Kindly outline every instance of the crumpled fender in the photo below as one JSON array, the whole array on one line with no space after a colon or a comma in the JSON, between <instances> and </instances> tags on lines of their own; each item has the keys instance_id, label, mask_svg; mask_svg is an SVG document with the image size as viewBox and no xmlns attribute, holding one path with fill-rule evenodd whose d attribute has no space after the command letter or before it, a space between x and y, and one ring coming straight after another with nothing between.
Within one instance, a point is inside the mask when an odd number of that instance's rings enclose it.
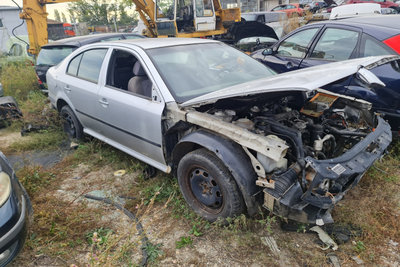
<instances>
[{"instance_id":1,"label":"crumpled fender","mask_svg":"<svg viewBox=\"0 0 400 267\"><path fill-rule=\"evenodd\" d=\"M236 182L241 192L247 208L248 214L253 216L257 211L258 205L256 199L256 195L262 196L262 194L256 194L262 191L255 183L257 176L248 157L241 146L217 134L203 130L198 130L200 131L193 132L183 137L174 148L173 153L172 153L174 165L177 166L180 160L183 156L199 147L203 147L211 151L217 155L229 170Z\"/></svg>"}]
</instances>

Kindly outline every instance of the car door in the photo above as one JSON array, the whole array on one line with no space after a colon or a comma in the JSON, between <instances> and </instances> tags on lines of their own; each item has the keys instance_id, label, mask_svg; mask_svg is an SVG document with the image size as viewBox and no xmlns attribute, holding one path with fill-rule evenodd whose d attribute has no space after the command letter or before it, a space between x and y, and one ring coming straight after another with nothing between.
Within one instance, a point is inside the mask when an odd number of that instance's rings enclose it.
<instances>
[{"instance_id":1,"label":"car door","mask_svg":"<svg viewBox=\"0 0 400 267\"><path fill-rule=\"evenodd\" d=\"M303 68L315 66L323 64L355 58L359 57L359 46L362 33L361 29L354 27L340 26L329 26L324 28L317 41L313 45L306 57L301 63L299 69ZM325 89L338 93L346 94L346 86L350 84L351 80L351 76L349 78L328 86Z\"/></svg>"},{"instance_id":2,"label":"car door","mask_svg":"<svg viewBox=\"0 0 400 267\"><path fill-rule=\"evenodd\" d=\"M213 1L209 0L194 0L195 11L194 14L194 21L196 29L196 31L208 31L215 30L216 28L216 18L214 10L214 6Z\"/></svg>"},{"instance_id":3,"label":"car door","mask_svg":"<svg viewBox=\"0 0 400 267\"><path fill-rule=\"evenodd\" d=\"M100 73L108 48L96 48L87 50L79 54L70 60L66 70L66 73L61 80L61 85L67 97L68 97L77 116L84 127L93 130L98 130L99 124L94 118L96 111L94 103L97 103L97 96L99 88L98 82Z\"/></svg>"},{"instance_id":4,"label":"car door","mask_svg":"<svg viewBox=\"0 0 400 267\"><path fill-rule=\"evenodd\" d=\"M141 58L138 54L131 50L115 48L111 54L108 65L107 76L101 85L97 100L96 107L97 116L102 122L102 134L107 142L128 153L140 159L157 167L162 168L165 162L162 147L162 137L161 118L164 108L164 103L161 97L156 91L156 87L152 77L146 67L146 63ZM134 67L138 60L144 71L142 77L147 77L146 94L143 90L132 92L129 87L133 78L126 80L124 72L130 71L132 77L134 77Z\"/></svg>"},{"instance_id":5,"label":"car door","mask_svg":"<svg viewBox=\"0 0 400 267\"><path fill-rule=\"evenodd\" d=\"M288 37L284 39L274 48L275 52L271 55L265 56L262 61L267 65L277 72L280 73L298 69L302 61L306 55L308 50L311 45L314 38L317 34L320 29L321 28L317 26L298 31Z\"/></svg>"}]
</instances>

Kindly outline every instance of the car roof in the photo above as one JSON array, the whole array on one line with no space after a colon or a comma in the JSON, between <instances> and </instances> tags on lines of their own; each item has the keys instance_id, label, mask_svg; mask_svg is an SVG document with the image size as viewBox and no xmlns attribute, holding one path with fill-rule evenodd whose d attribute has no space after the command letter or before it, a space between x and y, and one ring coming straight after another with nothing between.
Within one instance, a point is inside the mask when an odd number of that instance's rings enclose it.
<instances>
[{"instance_id":1,"label":"car roof","mask_svg":"<svg viewBox=\"0 0 400 267\"><path fill-rule=\"evenodd\" d=\"M131 33L104 33L102 34L95 34L80 36L62 39L55 41L49 43L43 46L44 48L54 46L70 46L79 47L88 44L94 43L109 38L121 36L136 36L139 38L144 38L146 37L137 34Z\"/></svg>"},{"instance_id":2,"label":"car roof","mask_svg":"<svg viewBox=\"0 0 400 267\"><path fill-rule=\"evenodd\" d=\"M364 32L376 38L381 41L395 35L400 34L400 16L396 14L394 15L368 15L341 19L318 22L309 25L316 25L320 24L329 25L345 25L357 27L362 28Z\"/></svg>"},{"instance_id":3,"label":"car roof","mask_svg":"<svg viewBox=\"0 0 400 267\"><path fill-rule=\"evenodd\" d=\"M171 37L173 38L150 38L136 39L118 40L110 42L104 43L101 44L113 44L117 43L126 44L132 44L141 48L145 50L155 48L165 47L172 46L187 45L207 43L220 43L220 42L213 40L209 39L191 38L175 38Z\"/></svg>"}]
</instances>

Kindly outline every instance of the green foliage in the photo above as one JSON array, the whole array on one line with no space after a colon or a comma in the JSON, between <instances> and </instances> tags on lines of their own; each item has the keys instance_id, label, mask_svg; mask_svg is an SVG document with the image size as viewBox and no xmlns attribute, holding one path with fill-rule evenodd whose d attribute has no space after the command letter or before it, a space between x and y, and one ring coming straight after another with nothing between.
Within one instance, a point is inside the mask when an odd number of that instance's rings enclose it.
<instances>
[{"instance_id":1,"label":"green foliage","mask_svg":"<svg viewBox=\"0 0 400 267\"><path fill-rule=\"evenodd\" d=\"M30 194L31 198L33 198L36 192L49 185L51 181L55 180L55 176L53 173L44 171L39 167L37 166L31 167L33 166L29 166L21 169L17 172L17 176L24 187L27 191L29 196Z\"/></svg>"},{"instance_id":2,"label":"green foliage","mask_svg":"<svg viewBox=\"0 0 400 267\"><path fill-rule=\"evenodd\" d=\"M353 249L358 253L360 253L366 250L366 248L363 242L361 241L357 241L355 244Z\"/></svg>"},{"instance_id":3,"label":"green foliage","mask_svg":"<svg viewBox=\"0 0 400 267\"><path fill-rule=\"evenodd\" d=\"M102 245L106 245L111 234L113 234L113 230L111 229L101 227L101 228L91 231L86 234L86 239L89 245L93 245L94 244L101 246Z\"/></svg>"},{"instance_id":4,"label":"green foliage","mask_svg":"<svg viewBox=\"0 0 400 267\"><path fill-rule=\"evenodd\" d=\"M13 64L8 64L2 67L0 80L4 89L4 95L14 96L18 101L22 101L27 99L30 92L33 91L38 90L38 84L35 72L33 66L28 66L24 63L17 63Z\"/></svg>"},{"instance_id":5,"label":"green foliage","mask_svg":"<svg viewBox=\"0 0 400 267\"><path fill-rule=\"evenodd\" d=\"M54 16L56 21L61 22L61 17L59 12L56 8L54 11Z\"/></svg>"},{"instance_id":6,"label":"green foliage","mask_svg":"<svg viewBox=\"0 0 400 267\"><path fill-rule=\"evenodd\" d=\"M176 248L178 249L182 248L186 246L191 246L193 242L192 238L190 237L192 236L185 236L181 237L177 242L176 240Z\"/></svg>"},{"instance_id":7,"label":"green foliage","mask_svg":"<svg viewBox=\"0 0 400 267\"><path fill-rule=\"evenodd\" d=\"M65 140L66 140L66 136L64 132L58 129L44 129L46 130L41 130L37 132L29 134L29 135L26 139L22 139L22 141L16 142L11 144L8 148L9 151L16 151L21 152L21 151L44 150L49 150L54 149L60 147Z\"/></svg>"},{"instance_id":8,"label":"green foliage","mask_svg":"<svg viewBox=\"0 0 400 267\"><path fill-rule=\"evenodd\" d=\"M150 263L154 263L159 256L163 255L163 251L161 250L162 244L153 244L150 242L148 242L145 248L146 251L148 256L148 260Z\"/></svg>"},{"instance_id":9,"label":"green foliage","mask_svg":"<svg viewBox=\"0 0 400 267\"><path fill-rule=\"evenodd\" d=\"M136 19L131 17L127 14L126 10L130 6L128 1L116 0L112 1L100 0L90 0L82 1L83 0L72 3L69 4L69 13L78 19L79 22L85 22L92 26L107 25L113 23L113 18L116 17L117 23L125 25L129 24L133 24Z\"/></svg>"}]
</instances>

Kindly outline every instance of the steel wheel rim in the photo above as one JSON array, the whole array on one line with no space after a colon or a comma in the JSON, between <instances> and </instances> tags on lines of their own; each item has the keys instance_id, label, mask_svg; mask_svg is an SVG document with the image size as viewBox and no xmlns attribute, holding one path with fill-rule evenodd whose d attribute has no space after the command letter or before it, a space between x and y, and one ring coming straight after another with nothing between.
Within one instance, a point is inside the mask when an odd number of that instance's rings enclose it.
<instances>
[{"instance_id":1,"label":"steel wheel rim","mask_svg":"<svg viewBox=\"0 0 400 267\"><path fill-rule=\"evenodd\" d=\"M219 213L222 209L224 204L222 191L216 180L214 178L208 171L200 167L195 167L188 171L188 187L190 188L190 192L192 196L197 202L201 207L209 212L214 214Z\"/></svg>"},{"instance_id":2,"label":"steel wheel rim","mask_svg":"<svg viewBox=\"0 0 400 267\"><path fill-rule=\"evenodd\" d=\"M67 113L66 112L63 116L64 122L64 128L67 133L68 134L72 137L75 137L75 125L71 115Z\"/></svg>"}]
</instances>

